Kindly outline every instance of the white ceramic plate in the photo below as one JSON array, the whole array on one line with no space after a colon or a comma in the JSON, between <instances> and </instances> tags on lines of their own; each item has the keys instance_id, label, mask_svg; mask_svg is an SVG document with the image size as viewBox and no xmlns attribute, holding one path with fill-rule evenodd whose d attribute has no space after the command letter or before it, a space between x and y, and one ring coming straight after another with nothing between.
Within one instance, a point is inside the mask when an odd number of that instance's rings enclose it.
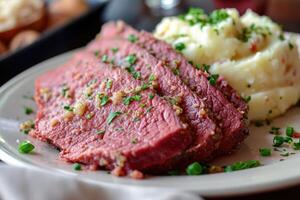
<instances>
[{"instance_id":1,"label":"white ceramic plate","mask_svg":"<svg viewBox=\"0 0 300 200\"><path fill-rule=\"evenodd\" d=\"M34 102L29 99L23 98L23 95L32 96L34 89L34 81L37 76L67 61L74 52L70 52L54 58L40 64L30 69L19 75L4 85L0 90L0 159L10 164L31 167L37 167L61 173L67 173L76 175L85 180L95 183L107 183L133 185L143 187L163 187L196 192L204 196L218 196L235 195L253 193L276 189L289 186L300 183L300 154L297 153L287 157L279 156L280 152L273 152L272 157L260 157L258 149L262 147L271 147L273 135L267 134L271 126L285 127L288 125L294 126L296 130L300 130L300 108L295 107L289 110L287 114L273 121L271 125L258 128L254 126L250 127L251 134L236 153L232 155L215 161L216 164L226 165L233 162L254 159L260 160L265 166L246 170L229 173L223 173L210 175L192 176L163 176L153 177L143 180L134 180L127 178L122 178L114 177L103 171L84 171L76 172L72 170L72 166L58 159L58 151L52 147L19 132L18 127L21 122L30 119L34 119L34 115L28 116L24 114L24 106L35 107ZM36 147L34 154L23 155L18 153L18 142L27 139L31 141ZM290 148L287 151L293 152ZM279 160L284 158L284 162Z\"/></svg>"}]
</instances>

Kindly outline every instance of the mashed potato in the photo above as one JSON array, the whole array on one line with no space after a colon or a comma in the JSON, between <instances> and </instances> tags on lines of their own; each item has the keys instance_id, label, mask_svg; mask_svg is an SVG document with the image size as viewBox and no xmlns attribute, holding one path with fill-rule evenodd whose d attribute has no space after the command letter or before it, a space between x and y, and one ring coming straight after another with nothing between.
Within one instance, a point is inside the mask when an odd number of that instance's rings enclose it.
<instances>
[{"instance_id":1,"label":"mashed potato","mask_svg":"<svg viewBox=\"0 0 300 200\"><path fill-rule=\"evenodd\" d=\"M236 9L217 10L207 17L200 9L191 9L188 14L178 17L170 17L163 19L161 23L156 27L155 36L173 45L176 49L184 54L187 59L198 65L210 65L209 72L213 74L219 74L225 77L228 82L244 97L249 100L249 119L254 120L259 120L270 119L284 113L287 109L298 101L300 94L300 62L299 53L294 36L284 36L281 28L267 17L261 17L251 11L247 11L246 14L240 17ZM178 44L182 47L178 49Z\"/></svg>"}]
</instances>

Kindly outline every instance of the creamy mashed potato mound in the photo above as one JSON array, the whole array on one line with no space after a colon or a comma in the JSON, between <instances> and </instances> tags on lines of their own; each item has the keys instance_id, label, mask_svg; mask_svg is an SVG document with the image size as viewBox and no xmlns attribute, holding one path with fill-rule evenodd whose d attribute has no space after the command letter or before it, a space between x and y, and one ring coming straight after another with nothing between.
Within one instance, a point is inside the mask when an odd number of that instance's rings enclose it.
<instances>
[{"instance_id":1,"label":"creamy mashed potato mound","mask_svg":"<svg viewBox=\"0 0 300 200\"><path fill-rule=\"evenodd\" d=\"M238 11L234 9L227 9L215 11L209 15L204 14L202 10L198 9L191 9L187 14L177 17L170 17L164 18L156 28L155 32L155 36L173 45L175 49L182 52L188 60L192 61L195 67L206 65L210 65L209 72L213 74L220 74L248 101L249 107L249 119L253 121L258 120L270 119L282 114L299 100L300 90L300 61L296 37L291 35L284 35L279 25L271 21L268 17L260 16L249 10L243 16L239 16Z\"/></svg>"}]
</instances>

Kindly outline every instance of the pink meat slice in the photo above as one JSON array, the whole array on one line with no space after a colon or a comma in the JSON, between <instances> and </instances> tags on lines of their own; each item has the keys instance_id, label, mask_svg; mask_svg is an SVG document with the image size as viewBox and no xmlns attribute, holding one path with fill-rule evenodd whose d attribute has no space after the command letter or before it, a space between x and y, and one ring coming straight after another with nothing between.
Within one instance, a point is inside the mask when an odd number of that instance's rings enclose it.
<instances>
[{"instance_id":1,"label":"pink meat slice","mask_svg":"<svg viewBox=\"0 0 300 200\"><path fill-rule=\"evenodd\" d=\"M111 170L118 167L127 172L131 170L142 170L161 164L182 152L191 143L191 138L186 126L180 119L168 102L156 95L151 100L148 95L156 93L151 89L144 88L141 92L136 91L142 85L141 81L133 79L125 70L100 62L94 55L84 52L79 52L63 66L46 73L37 78L35 85L35 97L38 107L38 112L36 120L36 129L29 134L35 137L52 144L61 150L60 156L67 161L83 163L94 167L99 166ZM114 95L123 93L127 93L125 97L129 97L135 90L141 97L140 101L132 101L128 106L122 102L109 102L101 107L96 100L98 94L104 94L110 97ZM76 105L85 105L84 113L74 111ZM114 112L121 112L109 123L109 115ZM70 112L74 114L70 118ZM68 111L71 107L73 111Z\"/></svg>"}]
</instances>

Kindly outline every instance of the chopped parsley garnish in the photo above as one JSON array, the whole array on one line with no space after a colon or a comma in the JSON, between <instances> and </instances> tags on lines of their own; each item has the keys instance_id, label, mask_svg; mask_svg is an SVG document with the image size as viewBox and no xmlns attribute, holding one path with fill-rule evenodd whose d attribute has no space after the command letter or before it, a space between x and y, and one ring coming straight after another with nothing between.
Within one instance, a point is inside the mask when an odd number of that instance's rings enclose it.
<instances>
[{"instance_id":1,"label":"chopped parsley garnish","mask_svg":"<svg viewBox=\"0 0 300 200\"><path fill-rule=\"evenodd\" d=\"M177 51L181 51L186 48L185 44L181 42L175 44L175 48Z\"/></svg>"},{"instance_id":2,"label":"chopped parsley garnish","mask_svg":"<svg viewBox=\"0 0 300 200\"><path fill-rule=\"evenodd\" d=\"M154 97L154 94L152 93L151 92L148 96L151 101Z\"/></svg>"},{"instance_id":3,"label":"chopped parsley garnish","mask_svg":"<svg viewBox=\"0 0 300 200\"><path fill-rule=\"evenodd\" d=\"M33 144L32 144L28 141L24 141L20 143L18 149L19 152L22 153L26 154L32 152L34 149L35 148Z\"/></svg>"},{"instance_id":4,"label":"chopped parsley garnish","mask_svg":"<svg viewBox=\"0 0 300 200\"><path fill-rule=\"evenodd\" d=\"M26 115L29 115L35 112L34 111L32 108L28 107L24 107L24 111Z\"/></svg>"},{"instance_id":5,"label":"chopped parsley garnish","mask_svg":"<svg viewBox=\"0 0 300 200\"><path fill-rule=\"evenodd\" d=\"M111 50L114 54L115 53L120 49L116 48L111 48Z\"/></svg>"},{"instance_id":6,"label":"chopped parsley garnish","mask_svg":"<svg viewBox=\"0 0 300 200\"><path fill-rule=\"evenodd\" d=\"M103 55L102 58L102 62L106 63L107 61L108 63L108 55Z\"/></svg>"},{"instance_id":7,"label":"chopped parsley garnish","mask_svg":"<svg viewBox=\"0 0 300 200\"><path fill-rule=\"evenodd\" d=\"M89 113L87 114L86 114L85 118L89 120L92 119L93 115L94 114Z\"/></svg>"},{"instance_id":8,"label":"chopped parsley garnish","mask_svg":"<svg viewBox=\"0 0 300 200\"><path fill-rule=\"evenodd\" d=\"M219 75L217 74L211 74L208 78L208 80L211 85L215 85L217 81L217 80L219 77Z\"/></svg>"},{"instance_id":9,"label":"chopped parsley garnish","mask_svg":"<svg viewBox=\"0 0 300 200\"><path fill-rule=\"evenodd\" d=\"M150 75L148 80L150 81L154 81L156 78L154 74L152 74Z\"/></svg>"},{"instance_id":10,"label":"chopped parsley garnish","mask_svg":"<svg viewBox=\"0 0 300 200\"><path fill-rule=\"evenodd\" d=\"M141 90L145 90L149 88L150 86L150 84L148 83L143 83L141 87Z\"/></svg>"},{"instance_id":11,"label":"chopped parsley garnish","mask_svg":"<svg viewBox=\"0 0 300 200\"><path fill-rule=\"evenodd\" d=\"M290 41L288 44L290 50L291 50L295 47L294 46Z\"/></svg>"},{"instance_id":12,"label":"chopped parsley garnish","mask_svg":"<svg viewBox=\"0 0 300 200\"><path fill-rule=\"evenodd\" d=\"M294 128L292 127L287 127L286 130L286 134L287 136L292 137L294 132Z\"/></svg>"},{"instance_id":13,"label":"chopped parsley garnish","mask_svg":"<svg viewBox=\"0 0 300 200\"><path fill-rule=\"evenodd\" d=\"M284 142L287 143L292 143L293 141L293 139L292 138L287 136L288 137L284 137Z\"/></svg>"},{"instance_id":14,"label":"chopped parsley garnish","mask_svg":"<svg viewBox=\"0 0 300 200\"><path fill-rule=\"evenodd\" d=\"M272 35L272 33L270 31L269 27L265 26L260 26L253 24L252 24L248 27L244 28L242 32L238 37L238 39L242 41L243 42L248 42L248 41L251 37L253 33L255 33L264 37L266 37L268 35Z\"/></svg>"},{"instance_id":15,"label":"chopped parsley garnish","mask_svg":"<svg viewBox=\"0 0 300 200\"><path fill-rule=\"evenodd\" d=\"M242 98L246 103L250 102L251 98L251 96L246 96Z\"/></svg>"},{"instance_id":16,"label":"chopped parsley garnish","mask_svg":"<svg viewBox=\"0 0 300 200\"><path fill-rule=\"evenodd\" d=\"M129 39L127 40L133 43L135 43L138 39L138 37L132 34L130 35L129 35L127 39Z\"/></svg>"},{"instance_id":17,"label":"chopped parsley garnish","mask_svg":"<svg viewBox=\"0 0 300 200\"><path fill-rule=\"evenodd\" d=\"M173 68L172 70L173 74L178 76L180 73L179 69L177 68Z\"/></svg>"},{"instance_id":18,"label":"chopped parsley garnish","mask_svg":"<svg viewBox=\"0 0 300 200\"><path fill-rule=\"evenodd\" d=\"M141 77L141 73L136 71L135 70L132 74L132 76L136 79L140 79Z\"/></svg>"},{"instance_id":19,"label":"chopped parsley garnish","mask_svg":"<svg viewBox=\"0 0 300 200\"><path fill-rule=\"evenodd\" d=\"M271 130L269 132L270 134L279 135L280 134L279 130L280 132L280 128L278 127L271 127Z\"/></svg>"},{"instance_id":20,"label":"chopped parsley garnish","mask_svg":"<svg viewBox=\"0 0 300 200\"><path fill-rule=\"evenodd\" d=\"M276 147L280 147L285 141L284 137L276 135L273 139L273 146Z\"/></svg>"},{"instance_id":21,"label":"chopped parsley garnish","mask_svg":"<svg viewBox=\"0 0 300 200\"><path fill-rule=\"evenodd\" d=\"M100 52L99 51L95 51L94 54L97 58L98 57Z\"/></svg>"},{"instance_id":22,"label":"chopped parsley garnish","mask_svg":"<svg viewBox=\"0 0 300 200\"><path fill-rule=\"evenodd\" d=\"M203 169L202 165L197 162L195 162L189 165L188 166L186 169L186 173L189 175L198 175L202 174L203 170Z\"/></svg>"},{"instance_id":23,"label":"chopped parsley garnish","mask_svg":"<svg viewBox=\"0 0 300 200\"><path fill-rule=\"evenodd\" d=\"M130 54L132 55L127 56L125 59L128 64L131 65L135 64L137 59L135 54Z\"/></svg>"},{"instance_id":24,"label":"chopped parsley garnish","mask_svg":"<svg viewBox=\"0 0 300 200\"><path fill-rule=\"evenodd\" d=\"M212 24L216 24L227 19L229 16L229 14L224 10L216 10L212 12L209 17L209 22Z\"/></svg>"},{"instance_id":25,"label":"chopped parsley garnish","mask_svg":"<svg viewBox=\"0 0 300 200\"><path fill-rule=\"evenodd\" d=\"M136 101L140 101L141 99L141 95L137 94L137 95L127 97L123 99L124 106L125 105L129 105L131 102Z\"/></svg>"},{"instance_id":26,"label":"chopped parsley garnish","mask_svg":"<svg viewBox=\"0 0 300 200\"><path fill-rule=\"evenodd\" d=\"M98 97L100 101L100 105L103 106L107 104L109 100L109 97L105 95L102 94L98 94L97 97Z\"/></svg>"},{"instance_id":27,"label":"chopped parsley garnish","mask_svg":"<svg viewBox=\"0 0 300 200\"><path fill-rule=\"evenodd\" d=\"M113 81L111 79L107 79L106 84L106 89L110 89L112 86Z\"/></svg>"},{"instance_id":28,"label":"chopped parsley garnish","mask_svg":"<svg viewBox=\"0 0 300 200\"><path fill-rule=\"evenodd\" d=\"M293 145L293 149L296 150L300 150L300 139L298 142L294 142Z\"/></svg>"},{"instance_id":29,"label":"chopped parsley garnish","mask_svg":"<svg viewBox=\"0 0 300 200\"><path fill-rule=\"evenodd\" d=\"M285 39L284 35L281 33L278 38L282 41L286 40Z\"/></svg>"},{"instance_id":30,"label":"chopped parsley garnish","mask_svg":"<svg viewBox=\"0 0 300 200\"><path fill-rule=\"evenodd\" d=\"M146 113L150 112L152 110L153 106L151 106L146 109Z\"/></svg>"},{"instance_id":31,"label":"chopped parsley garnish","mask_svg":"<svg viewBox=\"0 0 300 200\"><path fill-rule=\"evenodd\" d=\"M103 135L105 132L105 130L97 130L97 132L96 133L100 135Z\"/></svg>"},{"instance_id":32,"label":"chopped parsley garnish","mask_svg":"<svg viewBox=\"0 0 300 200\"><path fill-rule=\"evenodd\" d=\"M271 149L267 148L260 148L259 151L261 156L262 156L266 157L271 155Z\"/></svg>"},{"instance_id":33,"label":"chopped parsley garnish","mask_svg":"<svg viewBox=\"0 0 300 200\"><path fill-rule=\"evenodd\" d=\"M63 108L68 111L72 111L71 112L73 111L73 107L72 107L69 105L65 105Z\"/></svg>"},{"instance_id":34,"label":"chopped parsley garnish","mask_svg":"<svg viewBox=\"0 0 300 200\"><path fill-rule=\"evenodd\" d=\"M229 172L241 170L257 167L261 165L259 161L257 160L249 160L247 161L241 162L237 162L230 165L226 166L224 170L225 172Z\"/></svg>"},{"instance_id":35,"label":"chopped parsley garnish","mask_svg":"<svg viewBox=\"0 0 300 200\"><path fill-rule=\"evenodd\" d=\"M70 97L66 95L69 93L67 92L71 89L66 85L63 85L61 89L62 96L65 97Z\"/></svg>"},{"instance_id":36,"label":"chopped parsley garnish","mask_svg":"<svg viewBox=\"0 0 300 200\"><path fill-rule=\"evenodd\" d=\"M111 124L113 120L117 117L123 113L118 111L117 111L115 112L111 112L108 117L107 119L107 123L110 124Z\"/></svg>"},{"instance_id":37,"label":"chopped parsley garnish","mask_svg":"<svg viewBox=\"0 0 300 200\"><path fill-rule=\"evenodd\" d=\"M208 72L209 72L210 66L211 65L203 64L203 68L202 66L203 71Z\"/></svg>"},{"instance_id":38,"label":"chopped parsley garnish","mask_svg":"<svg viewBox=\"0 0 300 200\"><path fill-rule=\"evenodd\" d=\"M73 163L73 169L77 171L80 171L81 169L81 165L79 163L75 163L74 165Z\"/></svg>"}]
</instances>

